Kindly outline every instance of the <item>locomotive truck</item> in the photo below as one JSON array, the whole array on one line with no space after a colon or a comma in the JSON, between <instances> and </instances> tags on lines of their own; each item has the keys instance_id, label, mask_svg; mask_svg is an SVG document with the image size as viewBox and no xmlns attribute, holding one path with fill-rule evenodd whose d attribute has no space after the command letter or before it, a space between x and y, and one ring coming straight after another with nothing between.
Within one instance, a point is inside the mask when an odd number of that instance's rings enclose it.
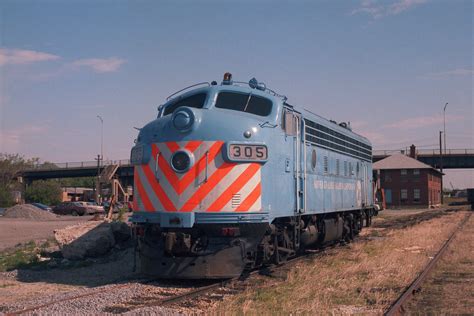
<instances>
[{"instance_id":1,"label":"locomotive truck","mask_svg":"<svg viewBox=\"0 0 474 316\"><path fill-rule=\"evenodd\" d=\"M134 167L134 210L131 220L137 245L139 268L142 273L162 278L197 279L237 277L245 270L272 263L280 263L304 250L333 242L349 241L366 225L370 225L372 216L376 215L373 198L372 163L372 147L368 140L352 131L349 124L327 120L308 110L288 103L286 97L275 92L253 78L248 83L233 81L231 73L226 73L221 84L215 82L192 85L170 96L164 104L158 107L158 117L141 128L131 152L131 162Z\"/></svg>"}]
</instances>

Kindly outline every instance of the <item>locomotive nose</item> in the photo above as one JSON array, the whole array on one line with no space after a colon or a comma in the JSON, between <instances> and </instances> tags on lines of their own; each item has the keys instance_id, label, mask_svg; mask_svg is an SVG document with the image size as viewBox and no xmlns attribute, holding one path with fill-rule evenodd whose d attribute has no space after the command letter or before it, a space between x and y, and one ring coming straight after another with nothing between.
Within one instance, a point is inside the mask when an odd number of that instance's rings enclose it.
<instances>
[{"instance_id":1,"label":"locomotive nose","mask_svg":"<svg viewBox=\"0 0 474 316\"><path fill-rule=\"evenodd\" d=\"M180 107L173 113L172 122L174 127L178 130L182 132L184 132L189 131L192 127L195 121L195 117L194 113L191 108L184 107Z\"/></svg>"}]
</instances>

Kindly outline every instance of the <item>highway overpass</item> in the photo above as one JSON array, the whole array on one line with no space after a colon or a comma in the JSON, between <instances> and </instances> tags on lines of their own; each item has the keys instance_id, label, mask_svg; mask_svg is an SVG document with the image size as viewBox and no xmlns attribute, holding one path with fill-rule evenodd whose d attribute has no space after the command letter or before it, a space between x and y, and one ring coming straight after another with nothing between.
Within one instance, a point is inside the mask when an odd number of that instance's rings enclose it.
<instances>
[{"instance_id":1,"label":"highway overpass","mask_svg":"<svg viewBox=\"0 0 474 316\"><path fill-rule=\"evenodd\" d=\"M128 159L122 160L111 160L102 162L102 167L97 168L97 161L72 162L39 164L29 169L22 172L21 175L26 183L30 183L35 180L58 178L67 178L96 176L105 166L113 164L118 165L116 175L124 186L133 184L133 169ZM474 149L448 149L442 159L443 165L443 169L470 169L474 168ZM441 158L438 150L417 150L417 159L438 169L440 166ZM394 154L405 153L398 150L375 150L373 153L373 162L377 161Z\"/></svg>"}]
</instances>

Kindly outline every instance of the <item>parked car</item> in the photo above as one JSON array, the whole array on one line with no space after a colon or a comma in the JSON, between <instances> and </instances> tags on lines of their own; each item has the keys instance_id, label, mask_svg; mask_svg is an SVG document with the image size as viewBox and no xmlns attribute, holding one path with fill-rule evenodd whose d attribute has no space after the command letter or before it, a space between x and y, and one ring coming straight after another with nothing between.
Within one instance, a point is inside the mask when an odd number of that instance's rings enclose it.
<instances>
[{"instance_id":1,"label":"parked car","mask_svg":"<svg viewBox=\"0 0 474 316\"><path fill-rule=\"evenodd\" d=\"M6 208L0 208L0 216L3 216L6 210Z\"/></svg>"},{"instance_id":2,"label":"parked car","mask_svg":"<svg viewBox=\"0 0 474 316\"><path fill-rule=\"evenodd\" d=\"M124 207L124 204L120 202L116 202L115 207L113 211L113 213L118 213L120 209ZM106 201L102 203L104 209L106 213L108 213L110 206L110 202L108 201Z\"/></svg>"},{"instance_id":3,"label":"parked car","mask_svg":"<svg viewBox=\"0 0 474 316\"><path fill-rule=\"evenodd\" d=\"M93 214L98 213L96 209L85 206L79 202L65 202L56 206L52 209L53 213L63 215L67 215L80 216Z\"/></svg>"},{"instance_id":4,"label":"parked car","mask_svg":"<svg viewBox=\"0 0 474 316\"><path fill-rule=\"evenodd\" d=\"M52 210L52 208L44 204L40 203L29 203L32 205L42 210L48 211L51 212Z\"/></svg>"},{"instance_id":5,"label":"parked car","mask_svg":"<svg viewBox=\"0 0 474 316\"><path fill-rule=\"evenodd\" d=\"M79 203L85 207L91 208L96 210L97 213L102 213L104 212L104 208L103 206L99 206L96 202L89 202L79 201L76 203Z\"/></svg>"}]
</instances>

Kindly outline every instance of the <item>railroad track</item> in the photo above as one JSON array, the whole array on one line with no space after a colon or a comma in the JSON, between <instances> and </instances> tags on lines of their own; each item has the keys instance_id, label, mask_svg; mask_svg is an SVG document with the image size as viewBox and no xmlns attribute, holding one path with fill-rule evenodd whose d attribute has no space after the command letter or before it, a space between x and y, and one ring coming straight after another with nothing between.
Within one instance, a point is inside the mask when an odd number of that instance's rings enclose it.
<instances>
[{"instance_id":1,"label":"railroad track","mask_svg":"<svg viewBox=\"0 0 474 316\"><path fill-rule=\"evenodd\" d=\"M147 285L156 282L162 281L165 286L169 285L167 281L154 278L149 279L139 278L132 278L134 279L122 280L127 283L118 284L106 287L94 288L93 290L83 293L69 296L65 298L51 300L51 301L14 311L8 311L3 315L20 315L29 313L58 304L64 303L70 301L96 296L105 292L120 291L120 290L131 286L131 284L136 283L143 285ZM148 300L140 306L140 304L136 304L133 309L146 306L167 306L183 302L195 297L207 294L218 289L229 285L250 276L262 272L262 270L255 270L249 272L244 275L235 278L223 280L207 285L195 288L188 291L167 297ZM286 263L271 268L277 270L286 267L307 257L307 255L288 260ZM177 288L181 288L182 285L177 285ZM309 254L314 256L314 253ZM267 270L267 276L269 273Z\"/></svg>"},{"instance_id":2,"label":"railroad track","mask_svg":"<svg viewBox=\"0 0 474 316\"><path fill-rule=\"evenodd\" d=\"M6 316L13 315L19 315L35 311L36 310L47 307L64 302L96 295L103 292L103 289L99 288L100 289L94 289L93 291L89 291L85 293L80 294L71 296L66 298L53 300L49 302L31 307L11 312L6 312L5 314ZM114 285L111 289L116 290L130 286L127 283L123 284ZM135 281L143 283L150 283L155 280L134 279L133 279L127 281L131 282Z\"/></svg>"},{"instance_id":3,"label":"railroad track","mask_svg":"<svg viewBox=\"0 0 474 316\"><path fill-rule=\"evenodd\" d=\"M461 223L459 224L433 258L426 266L420 274L389 308L384 315L388 316L392 316L402 314L404 311L404 306L419 290L421 285L426 279L429 274L433 269L442 257L454 239L458 232L460 232L469 219L472 213L468 213Z\"/></svg>"},{"instance_id":4,"label":"railroad track","mask_svg":"<svg viewBox=\"0 0 474 316\"><path fill-rule=\"evenodd\" d=\"M178 294L169 296L165 295L160 297L148 297L140 303L134 302L133 301L121 303L115 306L106 307L112 311L116 308L119 313L121 308L125 311L133 310L142 307L148 307L161 306L163 307L182 304L187 302L191 299L212 293L222 288L230 288L235 286L242 285L241 281L253 275L260 274L274 277L277 273L290 268L299 262L307 259L316 257L328 250L337 246L337 244L333 244L319 249L309 251L301 256L288 260L284 263L277 266L273 266L248 272L242 276L230 279L220 281L207 285L198 287L190 286L191 290L186 290L187 286L177 286L177 288L185 290ZM152 279L137 279L127 280L127 283L113 285L104 289L103 287L94 289L85 293L70 296L65 298L52 300L46 303L11 312L6 312L6 315L19 315L36 311L56 304L60 304L64 302L90 297L104 292L117 291L131 286L132 281L144 285L164 280ZM385 315L394 315L398 313L404 304L416 290L429 272L440 258L457 233L467 221L471 214L469 214L461 223L431 261L420 275L390 308ZM159 285L169 285L165 283ZM119 307L124 305L129 307ZM354 242L357 242L357 236ZM140 299L140 297L135 298Z\"/></svg>"},{"instance_id":5,"label":"railroad track","mask_svg":"<svg viewBox=\"0 0 474 316\"><path fill-rule=\"evenodd\" d=\"M336 247L333 245L308 252L303 255L290 259L280 265L276 265L250 271L244 272L241 276L229 279L217 281L209 285L200 287L175 295L169 297L153 299L152 300L148 299L142 304L137 304L136 301L132 302L133 310L142 307L156 307L158 306L163 307L182 304L188 302L190 299L198 297L203 297L216 291L222 288L234 288L237 286L242 285L242 281L246 280L250 277L259 274L267 276L276 276L279 272L283 272L285 269L289 269L297 263L310 258L313 258L327 250Z\"/></svg>"}]
</instances>

